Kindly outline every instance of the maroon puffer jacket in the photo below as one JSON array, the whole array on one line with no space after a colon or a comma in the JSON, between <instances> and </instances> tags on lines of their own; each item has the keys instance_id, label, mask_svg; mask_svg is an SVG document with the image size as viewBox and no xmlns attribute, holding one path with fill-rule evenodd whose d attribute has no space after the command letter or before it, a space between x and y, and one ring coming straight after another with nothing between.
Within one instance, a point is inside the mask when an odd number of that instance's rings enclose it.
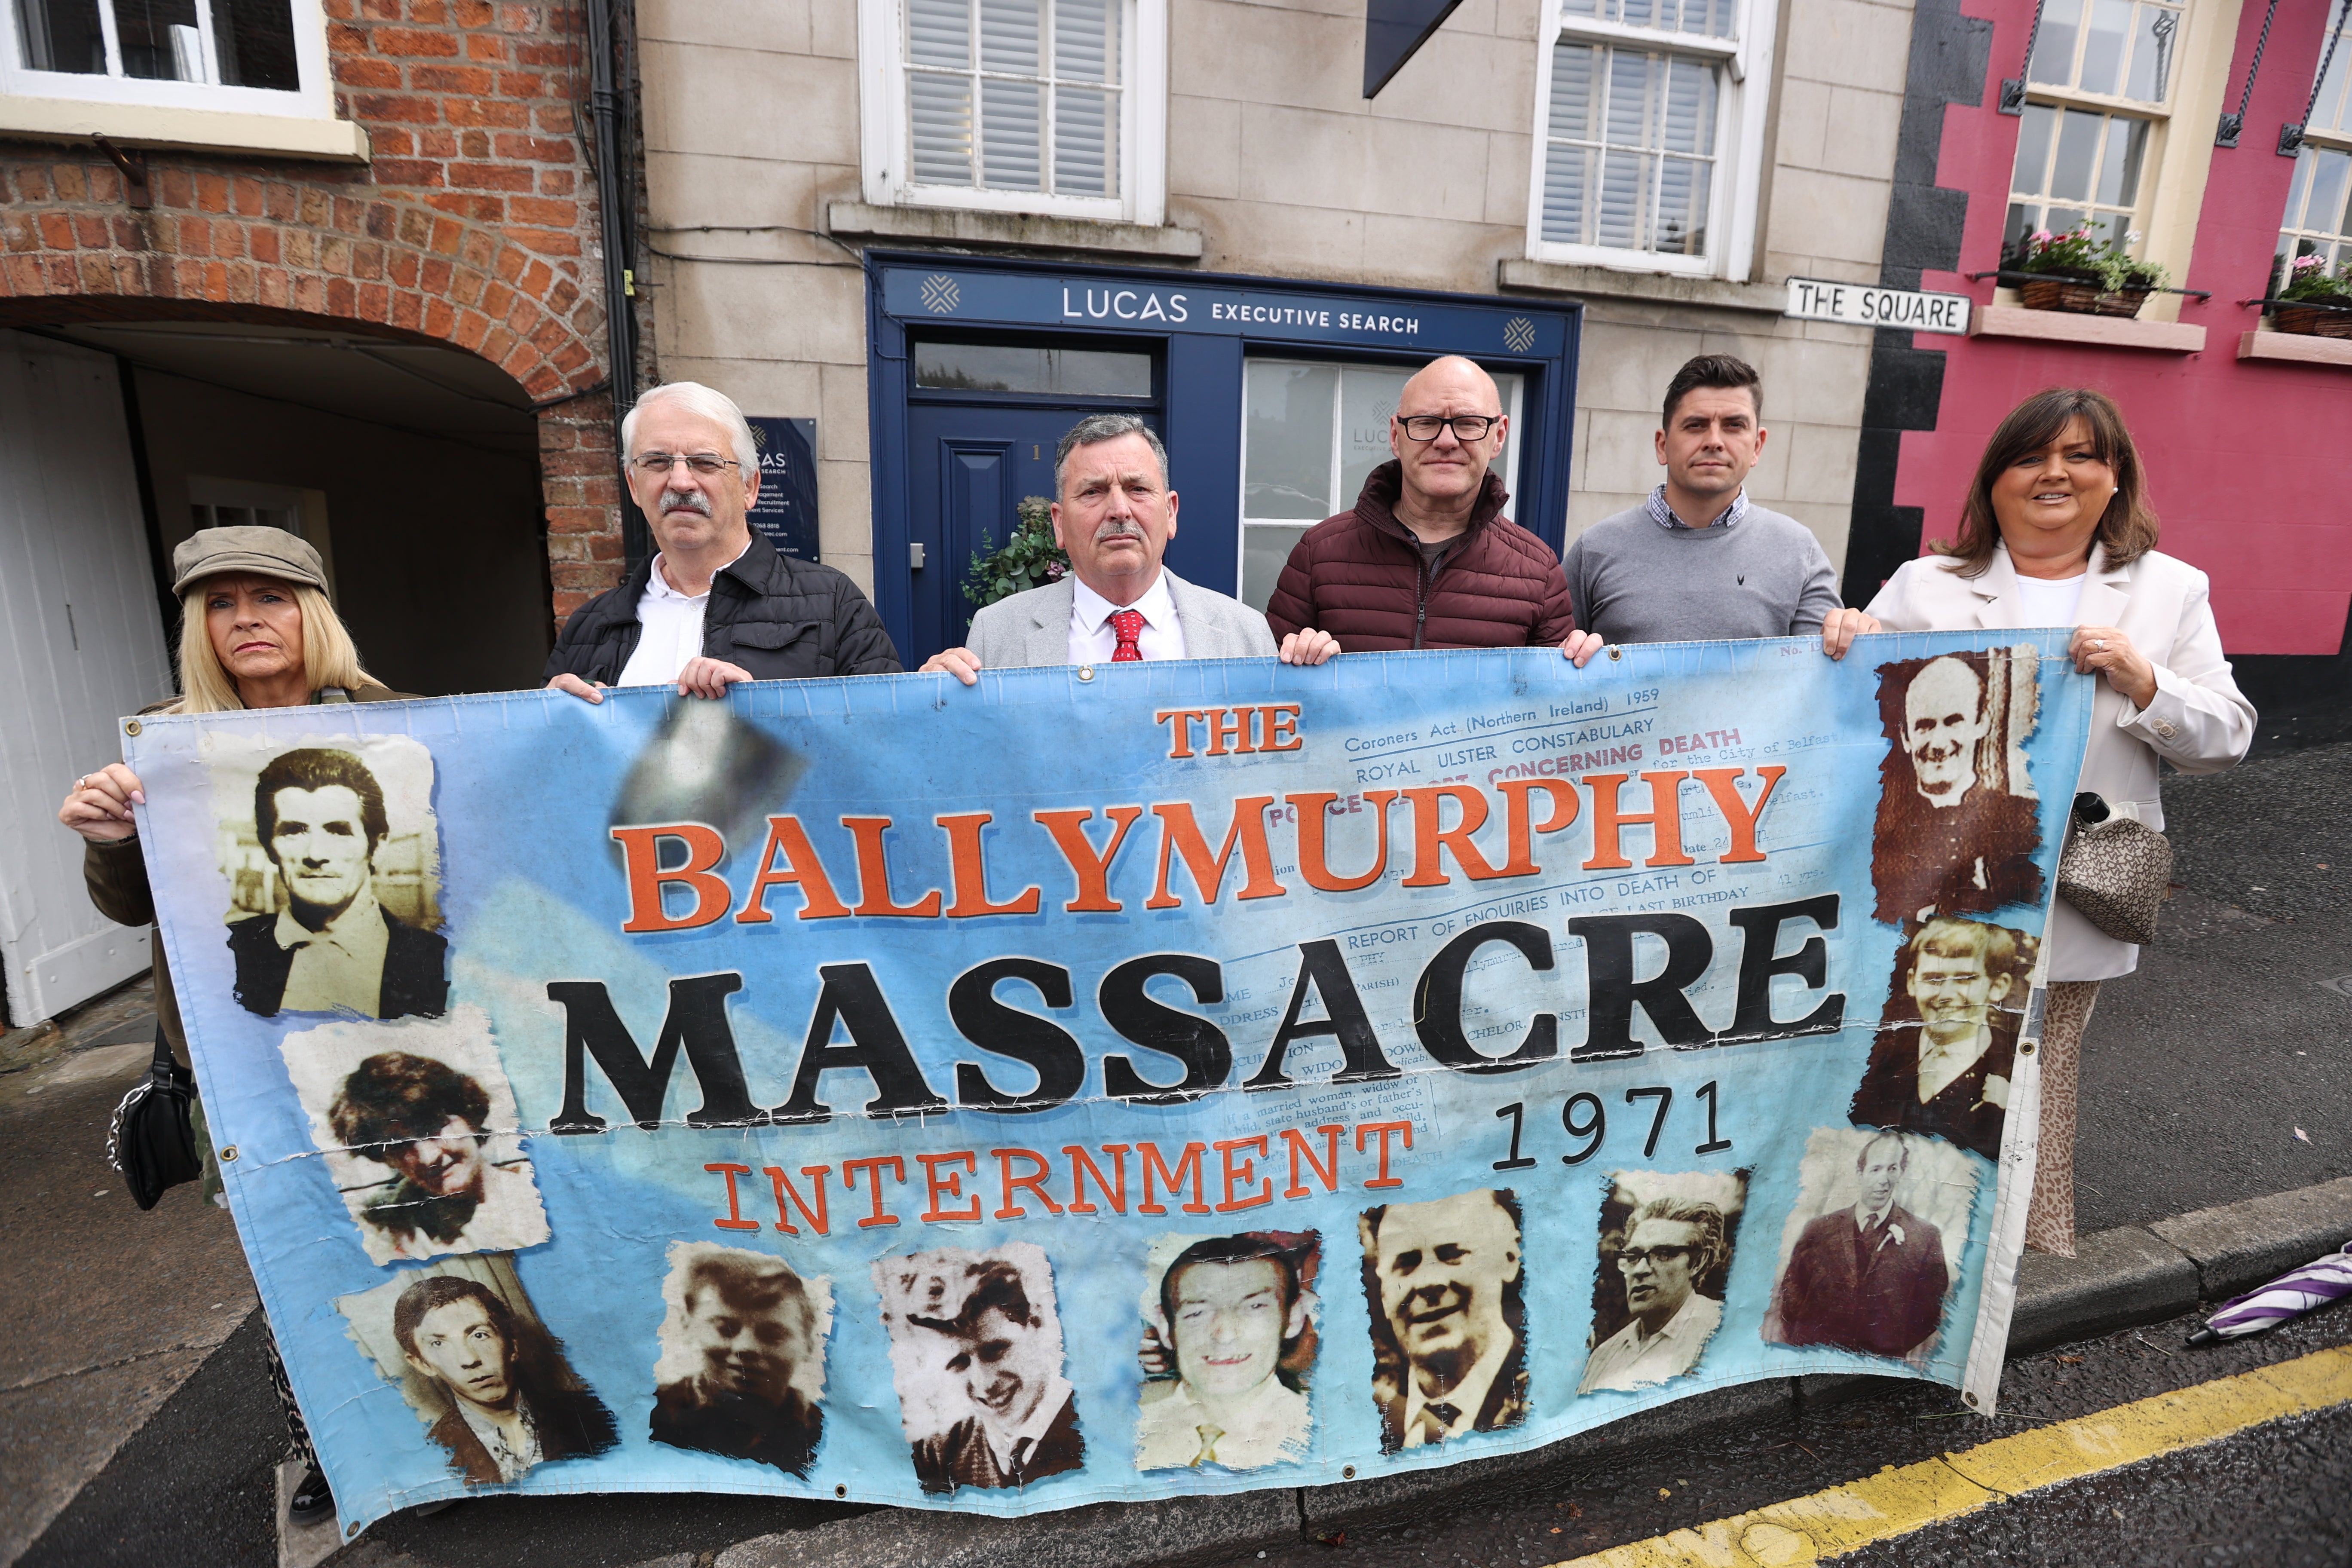
<instances>
[{"instance_id":1,"label":"maroon puffer jacket","mask_svg":"<svg viewBox=\"0 0 2352 1568\"><path fill-rule=\"evenodd\" d=\"M1370 473L1355 508L1314 526L1295 545L1265 611L1276 638L1310 626L1336 637L1344 651L1559 645L1576 626L1560 558L1543 542L1501 515L1508 491L1490 470L1466 531L1431 574L1412 537L1393 513L1401 485L1399 462L1391 459Z\"/></svg>"}]
</instances>

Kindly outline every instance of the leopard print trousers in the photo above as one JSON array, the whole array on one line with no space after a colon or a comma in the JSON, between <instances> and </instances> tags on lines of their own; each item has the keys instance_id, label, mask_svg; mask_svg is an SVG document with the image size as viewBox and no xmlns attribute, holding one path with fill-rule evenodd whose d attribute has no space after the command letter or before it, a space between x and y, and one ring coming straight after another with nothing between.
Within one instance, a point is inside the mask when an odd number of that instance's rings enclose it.
<instances>
[{"instance_id":1,"label":"leopard print trousers","mask_svg":"<svg viewBox=\"0 0 2352 1568\"><path fill-rule=\"evenodd\" d=\"M2081 1043L2095 1005L2100 982L2053 983L2047 988L2041 1047L2040 1149L2025 1231L2025 1245L2032 1249L2067 1258L2074 1258L2074 1156Z\"/></svg>"}]
</instances>

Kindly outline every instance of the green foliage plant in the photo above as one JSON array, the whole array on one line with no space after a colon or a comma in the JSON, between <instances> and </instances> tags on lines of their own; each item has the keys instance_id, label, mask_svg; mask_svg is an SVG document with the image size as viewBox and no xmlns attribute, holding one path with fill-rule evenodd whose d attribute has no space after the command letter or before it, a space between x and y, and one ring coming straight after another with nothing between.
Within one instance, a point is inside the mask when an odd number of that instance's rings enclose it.
<instances>
[{"instance_id":1,"label":"green foliage plant","mask_svg":"<svg viewBox=\"0 0 2352 1568\"><path fill-rule=\"evenodd\" d=\"M2331 270L2320 256L2307 254L2286 265L2287 283L2276 297L2285 300L2352 305L2352 258Z\"/></svg>"},{"instance_id":2,"label":"green foliage plant","mask_svg":"<svg viewBox=\"0 0 2352 1568\"><path fill-rule=\"evenodd\" d=\"M2116 293L2133 289L2158 289L2169 283L2168 270L2158 265L2136 258L2085 224L2062 235L2044 230L2030 235L2017 268L2025 272L2054 275L2097 282L2105 292Z\"/></svg>"},{"instance_id":3,"label":"green foliage plant","mask_svg":"<svg viewBox=\"0 0 2352 1568\"><path fill-rule=\"evenodd\" d=\"M991 551L973 553L963 587L964 594L977 610L1012 595L1060 580L1071 570L1068 557L1055 542L1050 517L1050 500L1041 495L1021 500L1016 508L1016 523L1009 538Z\"/></svg>"}]
</instances>

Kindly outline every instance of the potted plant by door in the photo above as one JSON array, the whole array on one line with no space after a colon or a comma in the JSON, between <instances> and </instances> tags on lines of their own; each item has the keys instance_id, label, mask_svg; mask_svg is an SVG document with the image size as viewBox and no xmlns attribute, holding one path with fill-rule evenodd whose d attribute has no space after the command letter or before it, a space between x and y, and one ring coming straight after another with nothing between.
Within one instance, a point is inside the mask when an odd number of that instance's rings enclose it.
<instances>
[{"instance_id":1,"label":"potted plant by door","mask_svg":"<svg viewBox=\"0 0 2352 1568\"><path fill-rule=\"evenodd\" d=\"M1070 569L1067 556L1054 541L1048 497L1030 496L1016 504L1016 524L1009 538L990 551L973 553L962 591L976 611L1002 599L1061 579Z\"/></svg>"},{"instance_id":2,"label":"potted plant by door","mask_svg":"<svg viewBox=\"0 0 2352 1568\"><path fill-rule=\"evenodd\" d=\"M2131 257L2085 225L2062 235L2041 230L2029 237L2016 269L2031 275L2021 287L2025 308L2122 317L2135 317L2149 293L2168 280L2164 268Z\"/></svg>"},{"instance_id":3,"label":"potted plant by door","mask_svg":"<svg viewBox=\"0 0 2352 1568\"><path fill-rule=\"evenodd\" d=\"M2352 340L2352 261L2347 261L2331 271L2321 256L2298 257L2287 268L2287 281L2277 296L2280 300L2298 302L2273 306L2273 329L2283 332Z\"/></svg>"}]
</instances>

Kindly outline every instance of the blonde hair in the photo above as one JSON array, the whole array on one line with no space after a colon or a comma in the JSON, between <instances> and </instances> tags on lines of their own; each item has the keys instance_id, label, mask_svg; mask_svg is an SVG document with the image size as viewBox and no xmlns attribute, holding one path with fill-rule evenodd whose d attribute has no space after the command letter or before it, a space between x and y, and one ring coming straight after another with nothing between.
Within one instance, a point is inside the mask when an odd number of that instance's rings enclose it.
<instances>
[{"instance_id":1,"label":"blonde hair","mask_svg":"<svg viewBox=\"0 0 2352 1568\"><path fill-rule=\"evenodd\" d=\"M167 712L205 713L241 710L244 707L234 679L221 663L209 634L205 602L213 578L196 584L182 595L183 615L178 650L181 698ZM381 685L362 668L357 647L323 592L308 585L287 583L302 617L305 685L314 699L320 690L331 687L350 690L363 685Z\"/></svg>"}]
</instances>

